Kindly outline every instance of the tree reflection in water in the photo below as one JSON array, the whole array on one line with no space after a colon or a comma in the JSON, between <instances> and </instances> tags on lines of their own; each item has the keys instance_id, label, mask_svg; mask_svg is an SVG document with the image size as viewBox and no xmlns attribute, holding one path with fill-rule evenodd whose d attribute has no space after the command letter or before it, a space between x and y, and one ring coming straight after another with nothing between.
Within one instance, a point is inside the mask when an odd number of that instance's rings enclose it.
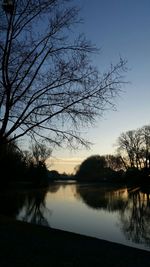
<instances>
[{"instance_id":1,"label":"tree reflection in water","mask_svg":"<svg viewBox=\"0 0 150 267\"><path fill-rule=\"evenodd\" d=\"M88 186L84 186L80 185L82 186L77 186L77 195L85 204L94 209L108 210L106 211L113 212L118 211L120 224L119 226L125 237L135 243L143 244L147 244L147 246L150 246L150 191L137 187L139 188L125 189L127 188L121 189L117 189L109 187L103 188L104 187Z\"/></svg>"},{"instance_id":2,"label":"tree reflection in water","mask_svg":"<svg viewBox=\"0 0 150 267\"><path fill-rule=\"evenodd\" d=\"M33 223L49 226L49 224L45 216L48 217L51 215L51 211L46 207L46 196L49 189L52 191L50 192L55 192L59 189L58 188L57 186L56 188L51 190L51 186L50 188L45 188L35 190L19 191L10 191L0 192L0 214L9 217Z\"/></svg>"},{"instance_id":3,"label":"tree reflection in water","mask_svg":"<svg viewBox=\"0 0 150 267\"><path fill-rule=\"evenodd\" d=\"M78 186L77 187L77 197L79 198L90 207L94 209L103 209L109 211L114 211L123 210L124 212L126 205L127 201L124 197L124 192L125 194L126 189L122 188L118 189L110 187L104 187L92 185L91 186L87 185L87 186L80 185Z\"/></svg>"},{"instance_id":4,"label":"tree reflection in water","mask_svg":"<svg viewBox=\"0 0 150 267\"><path fill-rule=\"evenodd\" d=\"M106 187L98 185L94 185L76 184L76 192L75 194L76 198L82 200L86 205L92 209L96 209L97 211L104 210L111 213L117 213L115 214L119 219L119 227L123 233L126 239L130 240L135 243L146 244L150 247L150 192L148 189L138 188L127 189L125 186L121 188L108 186ZM48 192L55 194L58 190L60 186L71 186L69 185L62 185L53 183L49 188L38 190L34 190L26 192L19 193L15 192L6 193L2 192L0 194L0 214L11 217L38 224L46 225L50 226L48 222L51 215L51 211L47 208L46 197Z\"/></svg>"},{"instance_id":5,"label":"tree reflection in water","mask_svg":"<svg viewBox=\"0 0 150 267\"><path fill-rule=\"evenodd\" d=\"M23 213L22 220L37 224L48 226L50 225L45 217L44 214L48 213L49 217L51 212L46 208L45 198L47 193L47 189L43 189L41 190L37 190L33 192L27 194L25 199Z\"/></svg>"},{"instance_id":6,"label":"tree reflection in water","mask_svg":"<svg viewBox=\"0 0 150 267\"><path fill-rule=\"evenodd\" d=\"M146 190L146 191L139 188L136 189L138 190L129 190L128 193L128 202L125 211L120 213L121 216L122 230L124 234L128 240L132 240L133 242L150 245L150 192Z\"/></svg>"}]
</instances>

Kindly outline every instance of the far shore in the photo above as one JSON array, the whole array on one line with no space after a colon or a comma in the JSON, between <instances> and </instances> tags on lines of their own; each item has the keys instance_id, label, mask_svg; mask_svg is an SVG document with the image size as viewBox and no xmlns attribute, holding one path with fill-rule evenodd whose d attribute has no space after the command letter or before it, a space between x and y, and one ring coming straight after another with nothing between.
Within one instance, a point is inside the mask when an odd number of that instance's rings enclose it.
<instances>
[{"instance_id":1,"label":"far shore","mask_svg":"<svg viewBox=\"0 0 150 267\"><path fill-rule=\"evenodd\" d=\"M114 243L94 238L82 236L82 235L71 233L65 231L57 230L42 226L21 222L1 216L0 217L0 266L3 267L15 266L26 267L30 267L67 266L80 266L88 266L92 267L97 266L129 267L142 267L140 266L149 267L150 252Z\"/></svg>"}]
</instances>

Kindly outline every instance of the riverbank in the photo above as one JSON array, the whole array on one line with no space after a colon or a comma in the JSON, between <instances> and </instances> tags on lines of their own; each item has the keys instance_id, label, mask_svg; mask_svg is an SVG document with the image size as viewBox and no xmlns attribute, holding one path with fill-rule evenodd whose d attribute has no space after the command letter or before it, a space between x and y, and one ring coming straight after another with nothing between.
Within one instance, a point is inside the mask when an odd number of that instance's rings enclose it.
<instances>
[{"instance_id":1,"label":"riverbank","mask_svg":"<svg viewBox=\"0 0 150 267\"><path fill-rule=\"evenodd\" d=\"M78 266L80 267L85 266L99 266L132 267L134 266L139 267L143 266L148 267L149 265L150 252L137 249L118 244L84 236L63 231L51 229L46 227L20 222L2 217L0 217L0 266L3 267L15 266L24 267L35 267L60 266L73 267Z\"/></svg>"}]
</instances>

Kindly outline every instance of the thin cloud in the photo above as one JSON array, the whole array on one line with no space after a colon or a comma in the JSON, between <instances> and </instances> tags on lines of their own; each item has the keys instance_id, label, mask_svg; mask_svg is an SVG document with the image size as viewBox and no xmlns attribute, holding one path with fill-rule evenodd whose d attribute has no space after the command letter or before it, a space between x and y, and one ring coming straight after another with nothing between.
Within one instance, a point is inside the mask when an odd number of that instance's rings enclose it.
<instances>
[{"instance_id":1,"label":"thin cloud","mask_svg":"<svg viewBox=\"0 0 150 267\"><path fill-rule=\"evenodd\" d=\"M83 160L83 158L77 158L73 157L75 158L52 158L51 161L58 164L80 164Z\"/></svg>"}]
</instances>

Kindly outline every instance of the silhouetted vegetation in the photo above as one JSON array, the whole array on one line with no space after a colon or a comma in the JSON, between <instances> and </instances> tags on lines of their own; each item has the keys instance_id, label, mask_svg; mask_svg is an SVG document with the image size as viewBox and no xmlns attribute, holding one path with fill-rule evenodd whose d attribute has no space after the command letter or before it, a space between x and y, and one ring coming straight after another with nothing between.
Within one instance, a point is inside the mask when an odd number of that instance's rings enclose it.
<instances>
[{"instance_id":1,"label":"silhouetted vegetation","mask_svg":"<svg viewBox=\"0 0 150 267\"><path fill-rule=\"evenodd\" d=\"M81 137L76 127L84 124L86 125L92 123L97 115L102 115L107 108L114 106L114 99L118 94L120 89L124 82L122 74L125 71L126 61L120 58L117 64L112 64L108 70L103 72L98 70L92 63L91 56L93 52L97 53L98 49L83 35L74 33L70 39L70 30L80 20L78 16L79 8L63 0L21 1L6 1L1 2L0 9L1 26L0 45L0 56L1 60L0 71L0 108L1 112L0 127L0 145L9 141L10 142L24 136L37 140L41 138L57 146L68 144L76 147L80 144L87 146L89 142Z\"/></svg>"},{"instance_id":2,"label":"silhouetted vegetation","mask_svg":"<svg viewBox=\"0 0 150 267\"><path fill-rule=\"evenodd\" d=\"M121 135L118 140L119 144L118 155L94 155L84 160L76 170L75 175L69 175L65 173L60 174L58 171L54 170L48 171L45 162L52 152L44 143L35 143L30 146L30 151L21 151L16 142L13 141L9 143L3 144L0 154L0 162L1 170L5 175L5 179L2 179L1 184L7 184L14 181L22 181L27 184L27 183L37 187L47 186L50 182L58 180L76 180L80 182L103 182L137 184L149 183L150 167L149 163L150 151L150 128L146 126L136 131L129 131Z\"/></svg>"},{"instance_id":3,"label":"silhouetted vegetation","mask_svg":"<svg viewBox=\"0 0 150 267\"><path fill-rule=\"evenodd\" d=\"M0 133L0 171L1 175L0 186L0 214L14 218L18 216L25 221L50 226L45 214L50 212L47 208L45 202L49 184L54 181L58 182L48 190L53 193L59 189L59 180L77 180L75 195L92 209L101 209L113 212L118 212L121 223L121 228L127 238L139 243L150 243L149 233L150 229L150 194L148 189L141 189L140 186L148 183L150 178L150 126L148 125L136 130L131 130L121 134L118 140L117 155L93 155L84 160L73 175L47 169L46 160L51 156L52 150L46 144L59 147L69 145L69 147L76 148L80 145L88 147L90 142L80 135L79 128L92 124L97 116L102 116L104 111L114 106L114 99L118 94L123 83L123 74L125 70L126 61L121 58L117 64L112 64L108 70L103 73L92 65L91 55L98 52L97 48L82 35L76 36L68 34L68 30L80 21L78 17L78 8L71 5L68 1L61 0L7 1L1 2L0 11L1 24L0 49ZM29 151L22 151L17 142L22 137L32 140ZM126 193L127 197L123 196L120 189L111 188L109 183L130 185L136 184L136 188L123 189L123 193ZM92 183L106 184L106 188L92 187ZM88 186L83 185L84 182L89 182ZM28 189L26 193L23 189Z\"/></svg>"},{"instance_id":4,"label":"silhouetted vegetation","mask_svg":"<svg viewBox=\"0 0 150 267\"><path fill-rule=\"evenodd\" d=\"M75 176L72 174L68 174L64 172L65 173L59 173L59 172L55 170L52 170L48 171L49 182L50 181L56 181L60 180L62 181L75 180Z\"/></svg>"},{"instance_id":5,"label":"silhouetted vegetation","mask_svg":"<svg viewBox=\"0 0 150 267\"><path fill-rule=\"evenodd\" d=\"M116 163L118 159L118 157L113 156L109 155L105 156L93 155L82 162L77 171L75 176L78 181L82 182L86 181L95 182L107 182L114 181L114 182L122 180L123 182L122 173L123 175L123 170L119 170L120 166L121 168L120 161L117 168ZM112 162L111 160L112 158Z\"/></svg>"},{"instance_id":6,"label":"silhouetted vegetation","mask_svg":"<svg viewBox=\"0 0 150 267\"><path fill-rule=\"evenodd\" d=\"M49 181L48 180L48 171L44 160L36 161L35 162L34 157L31 156L31 153L24 152L20 150L16 142L15 143L14 141L9 143L3 144L2 148L0 151L0 160L1 182L1 187L15 184L15 185L20 184L20 186L30 186L39 187L48 186Z\"/></svg>"},{"instance_id":7,"label":"silhouetted vegetation","mask_svg":"<svg viewBox=\"0 0 150 267\"><path fill-rule=\"evenodd\" d=\"M9 182L13 181L24 180L26 176L27 172L27 168L23 153L18 147L16 143L13 140L13 142L5 144L1 147L0 154L0 163L1 181L1 185L7 184Z\"/></svg>"},{"instance_id":8,"label":"silhouetted vegetation","mask_svg":"<svg viewBox=\"0 0 150 267\"><path fill-rule=\"evenodd\" d=\"M122 155L122 159L125 163L126 168L136 168L139 170L143 169L148 170L150 170L150 126L148 125L143 127L136 130L131 130L121 134L119 138L118 139L118 152Z\"/></svg>"},{"instance_id":9,"label":"silhouetted vegetation","mask_svg":"<svg viewBox=\"0 0 150 267\"><path fill-rule=\"evenodd\" d=\"M148 125L136 130L128 131L126 133L122 133L118 139L117 146L118 144L117 152L119 153L116 155L95 155L91 156L83 161L79 167L77 168L75 177L78 181L82 182L86 181L95 182L121 182L128 184L139 184L150 183L150 178L149 180L150 172L150 126Z\"/></svg>"},{"instance_id":10,"label":"silhouetted vegetation","mask_svg":"<svg viewBox=\"0 0 150 267\"><path fill-rule=\"evenodd\" d=\"M148 125L140 128L136 130L131 130L121 134L119 138L118 139L118 151L123 162L126 170L126 180L127 182L140 183L149 183L150 167L150 126Z\"/></svg>"},{"instance_id":11,"label":"silhouetted vegetation","mask_svg":"<svg viewBox=\"0 0 150 267\"><path fill-rule=\"evenodd\" d=\"M51 149L48 150L46 146L43 142L48 143L52 146L68 145L75 148L79 145L89 146L89 142L83 138L77 130L77 127L93 123L97 115L101 116L108 106L114 108L114 100L124 82L122 74L126 69L126 61L121 58L117 64L111 64L109 70L102 73L92 65L91 56L93 52L97 53L98 51L96 47L82 35L76 36L71 38L67 33L70 28L80 21L78 18L79 9L64 0L44 1L9 1L2 1L0 6L1 22L0 51L1 64L0 69L0 109L1 113L0 124L0 166L1 170L4 174L5 179L2 178L2 182L21 181L32 183L37 186L41 186L46 185L49 181L51 176L52 180L56 179L56 173L48 173L45 163L46 158L51 155ZM15 141L23 137L27 137L35 142L31 147L32 153L25 152L20 151ZM62 174L60 179L69 179L68 175ZM45 23L41 20L45 17ZM38 32L34 30L38 27Z\"/></svg>"}]
</instances>

